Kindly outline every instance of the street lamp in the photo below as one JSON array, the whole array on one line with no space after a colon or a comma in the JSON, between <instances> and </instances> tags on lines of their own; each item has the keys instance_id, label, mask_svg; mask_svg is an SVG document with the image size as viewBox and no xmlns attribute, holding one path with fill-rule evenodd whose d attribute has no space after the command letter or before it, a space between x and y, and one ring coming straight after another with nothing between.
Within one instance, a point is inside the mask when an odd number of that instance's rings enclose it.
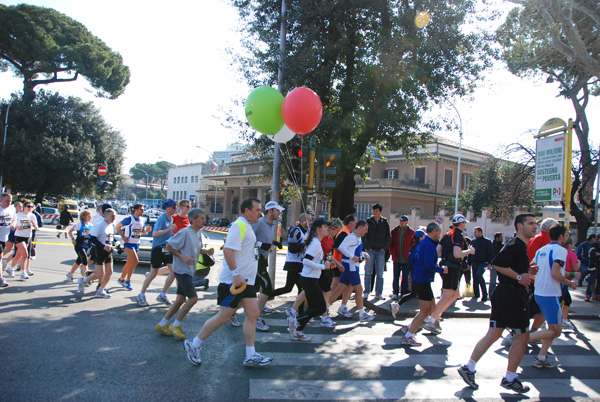
<instances>
[{"instance_id":1,"label":"street lamp","mask_svg":"<svg viewBox=\"0 0 600 402\"><path fill-rule=\"evenodd\" d=\"M3 140L2 155L2 159L0 163L0 192L2 191L3 187L3 172L5 157L5 153L6 141L8 125L8 120L9 110L12 103L12 99L7 105L5 120L5 127Z\"/></svg>"},{"instance_id":2,"label":"street lamp","mask_svg":"<svg viewBox=\"0 0 600 402\"><path fill-rule=\"evenodd\" d=\"M200 146L196 146L196 147L210 153L212 159L214 159L214 163L216 164L216 171L215 176L218 176L219 172L219 166L218 161L214 153ZM215 195L214 206L215 212L214 210L215 217L217 214L217 196L218 182L215 178Z\"/></svg>"},{"instance_id":3,"label":"street lamp","mask_svg":"<svg viewBox=\"0 0 600 402\"><path fill-rule=\"evenodd\" d=\"M456 191L455 206L455 216L458 212L458 202L460 183L460 174L461 162L462 140L463 134L462 123L462 119L460 114L455 106L451 101L447 100L448 103L453 107L457 114L459 119L460 128L459 135L459 147L458 158L457 181Z\"/></svg>"},{"instance_id":4,"label":"street lamp","mask_svg":"<svg viewBox=\"0 0 600 402\"><path fill-rule=\"evenodd\" d=\"M140 170L141 171L146 174L146 203L148 199L148 185L149 177L148 173L144 170L136 167L132 167L132 169Z\"/></svg>"}]
</instances>

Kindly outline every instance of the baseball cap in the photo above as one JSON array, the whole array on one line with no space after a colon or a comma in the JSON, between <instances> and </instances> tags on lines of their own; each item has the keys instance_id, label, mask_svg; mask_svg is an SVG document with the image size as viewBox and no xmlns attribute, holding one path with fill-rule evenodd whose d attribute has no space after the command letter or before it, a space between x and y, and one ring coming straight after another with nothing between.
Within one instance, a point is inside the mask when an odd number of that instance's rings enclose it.
<instances>
[{"instance_id":1,"label":"baseball cap","mask_svg":"<svg viewBox=\"0 0 600 402\"><path fill-rule=\"evenodd\" d=\"M414 237L417 238L424 236L425 236L425 232L422 230L418 230L414 232Z\"/></svg>"},{"instance_id":2,"label":"baseball cap","mask_svg":"<svg viewBox=\"0 0 600 402\"><path fill-rule=\"evenodd\" d=\"M274 201L268 201L265 206L265 210L276 209L280 211L286 210L276 202Z\"/></svg>"},{"instance_id":3,"label":"baseball cap","mask_svg":"<svg viewBox=\"0 0 600 402\"><path fill-rule=\"evenodd\" d=\"M404 215L403 214L400 218L400 221L404 221L405 222L409 221L409 220L408 216Z\"/></svg>"},{"instance_id":4,"label":"baseball cap","mask_svg":"<svg viewBox=\"0 0 600 402\"><path fill-rule=\"evenodd\" d=\"M318 218L314 220L311 225L311 229L315 229L321 226L325 225L329 226L331 222L324 219Z\"/></svg>"},{"instance_id":5,"label":"baseball cap","mask_svg":"<svg viewBox=\"0 0 600 402\"><path fill-rule=\"evenodd\" d=\"M461 222L469 223L469 222L462 214L458 214L454 216L452 222L455 223L463 223Z\"/></svg>"},{"instance_id":6,"label":"baseball cap","mask_svg":"<svg viewBox=\"0 0 600 402\"><path fill-rule=\"evenodd\" d=\"M103 214L104 214L107 209L112 208L112 205L107 203L101 206L101 210Z\"/></svg>"},{"instance_id":7,"label":"baseball cap","mask_svg":"<svg viewBox=\"0 0 600 402\"><path fill-rule=\"evenodd\" d=\"M164 210L170 207L175 207L175 209L177 205L175 201L171 199L167 199L163 204L163 210Z\"/></svg>"}]
</instances>

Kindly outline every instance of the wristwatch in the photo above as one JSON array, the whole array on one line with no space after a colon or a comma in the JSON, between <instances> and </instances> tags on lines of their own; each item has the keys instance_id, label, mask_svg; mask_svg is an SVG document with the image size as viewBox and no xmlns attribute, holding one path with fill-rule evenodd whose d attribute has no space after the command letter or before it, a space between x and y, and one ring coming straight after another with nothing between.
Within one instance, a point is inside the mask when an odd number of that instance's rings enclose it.
<instances>
[{"instance_id":1,"label":"wristwatch","mask_svg":"<svg viewBox=\"0 0 600 402\"><path fill-rule=\"evenodd\" d=\"M516 278L517 281L519 281L523 278L522 277L519 273Z\"/></svg>"}]
</instances>

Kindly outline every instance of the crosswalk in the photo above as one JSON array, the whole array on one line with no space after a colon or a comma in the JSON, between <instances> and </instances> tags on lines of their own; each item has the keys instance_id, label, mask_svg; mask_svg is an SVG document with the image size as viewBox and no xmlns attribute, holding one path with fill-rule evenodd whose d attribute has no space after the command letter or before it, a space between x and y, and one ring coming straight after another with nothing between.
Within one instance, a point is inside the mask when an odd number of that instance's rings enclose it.
<instances>
[{"instance_id":1,"label":"crosswalk","mask_svg":"<svg viewBox=\"0 0 600 402\"><path fill-rule=\"evenodd\" d=\"M322 328L316 321L304 330L312 338L311 342L290 341L284 313L278 312L264 316L272 330L265 333L257 333L256 344L260 352L275 359L271 369L249 372L249 400L397 400L401 399L424 400L467 398L497 400L518 395L501 387L500 382L506 371L508 348L495 343L479 362L477 369L478 390L469 389L457 373L457 369L467 362L475 344L487 331L488 323L487 319L451 318L442 321L443 334L436 336L420 333L416 336L423 345L419 347L408 347L400 344L400 327L410 321L376 321L361 324L356 320L333 317L339 323L335 329ZM600 363L600 355L585 335L577 331L564 334L554 342L548 357L558 362L558 369L537 369L530 366L539 349L535 344L529 348L521 364L520 379L532 388L526 396L534 400L550 398L577 398L600 401L600 378L597 374Z\"/></svg>"}]
</instances>

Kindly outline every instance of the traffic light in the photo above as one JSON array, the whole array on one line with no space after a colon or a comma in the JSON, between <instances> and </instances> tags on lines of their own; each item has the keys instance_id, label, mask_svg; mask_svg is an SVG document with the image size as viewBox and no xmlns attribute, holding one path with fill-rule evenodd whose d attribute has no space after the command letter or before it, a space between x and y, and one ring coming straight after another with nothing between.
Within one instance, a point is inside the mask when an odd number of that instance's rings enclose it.
<instances>
[{"instance_id":1,"label":"traffic light","mask_svg":"<svg viewBox=\"0 0 600 402\"><path fill-rule=\"evenodd\" d=\"M290 150L290 161L291 167L290 165L291 171L289 177L290 181L300 186L303 184L302 160L303 152L302 147L298 146L292 146Z\"/></svg>"},{"instance_id":2,"label":"traffic light","mask_svg":"<svg viewBox=\"0 0 600 402\"><path fill-rule=\"evenodd\" d=\"M329 190L336 188L337 177L338 171L337 173L338 166L341 161L341 157L342 155L340 150L336 150L325 149L323 152L323 188Z\"/></svg>"},{"instance_id":3,"label":"traffic light","mask_svg":"<svg viewBox=\"0 0 600 402\"><path fill-rule=\"evenodd\" d=\"M100 180L98 182L97 180L96 193L96 194L100 195L102 194L106 194L108 190L112 185L113 183L108 181Z\"/></svg>"}]
</instances>

